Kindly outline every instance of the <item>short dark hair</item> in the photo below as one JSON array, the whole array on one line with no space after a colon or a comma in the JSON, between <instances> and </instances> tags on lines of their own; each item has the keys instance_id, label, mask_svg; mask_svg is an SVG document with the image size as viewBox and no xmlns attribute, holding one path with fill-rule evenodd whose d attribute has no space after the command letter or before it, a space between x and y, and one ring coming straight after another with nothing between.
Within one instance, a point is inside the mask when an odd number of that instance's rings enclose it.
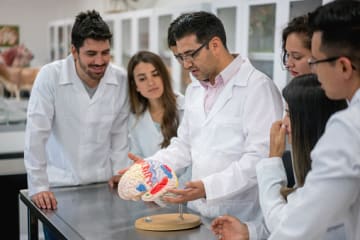
<instances>
[{"instance_id":1,"label":"short dark hair","mask_svg":"<svg viewBox=\"0 0 360 240\"><path fill-rule=\"evenodd\" d=\"M360 68L360 2L353 0L337 0L319 7L309 15L309 24L313 32L317 32L318 31L322 33L321 42L321 48L320 50L329 56L348 56L352 61L354 66L358 69Z\"/></svg>"},{"instance_id":2,"label":"short dark hair","mask_svg":"<svg viewBox=\"0 0 360 240\"><path fill-rule=\"evenodd\" d=\"M176 22L177 19L174 20L174 21L170 23L168 30L167 41L169 49L170 48L176 46L176 41L174 35L174 29L173 29L175 24L176 24L177 20Z\"/></svg>"},{"instance_id":3,"label":"short dark hair","mask_svg":"<svg viewBox=\"0 0 360 240\"><path fill-rule=\"evenodd\" d=\"M294 77L282 91L282 95L287 103L289 110L292 138L292 149L293 163L296 180L298 187L302 187L305 181L306 176L311 168L311 162L310 153L319 139L325 131L325 127L328 120L332 114L347 107L347 103L346 100L331 100L327 97L318 80L316 74L307 74Z\"/></svg>"},{"instance_id":4,"label":"short dark hair","mask_svg":"<svg viewBox=\"0 0 360 240\"><path fill-rule=\"evenodd\" d=\"M172 42L172 36L174 40L178 40L188 35L195 34L199 43L204 43L212 38L216 36L219 37L223 45L227 50L226 39L226 35L224 27L221 21L218 17L211 13L203 11L185 13L176 18L170 26L172 33L172 35L168 36L168 43L170 38Z\"/></svg>"},{"instance_id":5,"label":"short dark hair","mask_svg":"<svg viewBox=\"0 0 360 240\"><path fill-rule=\"evenodd\" d=\"M293 18L283 30L282 33L282 50L283 54L282 56L283 64L286 65L286 57L287 53L286 48L286 41L289 35L293 33L295 33L299 34L303 37L302 39L302 43L305 48L311 50L311 40L312 32L309 26L308 21L308 14L306 14Z\"/></svg>"},{"instance_id":6,"label":"short dark hair","mask_svg":"<svg viewBox=\"0 0 360 240\"><path fill-rule=\"evenodd\" d=\"M75 22L72 28L71 38L71 42L78 52L81 46L83 46L85 39L90 38L96 40L107 40L111 41L112 35L110 31L109 27L105 21L103 20L98 12L94 10L89 10L86 12L80 12L76 17Z\"/></svg>"}]
</instances>

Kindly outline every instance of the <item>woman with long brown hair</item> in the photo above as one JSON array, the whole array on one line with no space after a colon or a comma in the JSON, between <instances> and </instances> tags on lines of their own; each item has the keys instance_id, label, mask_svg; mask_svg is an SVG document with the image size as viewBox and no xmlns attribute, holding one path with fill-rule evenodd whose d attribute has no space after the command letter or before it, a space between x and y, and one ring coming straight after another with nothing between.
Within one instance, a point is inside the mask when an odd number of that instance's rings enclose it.
<instances>
[{"instance_id":1,"label":"woman with long brown hair","mask_svg":"<svg viewBox=\"0 0 360 240\"><path fill-rule=\"evenodd\" d=\"M130 152L138 156L143 158L151 156L156 153L159 149L167 147L170 143L172 137L177 136L177 131L183 112L183 105L184 97L179 93L174 92L171 83L171 78L167 68L159 56L149 51L140 51L131 58L128 64L128 78L130 105L129 130L130 148Z\"/></svg>"}]
</instances>

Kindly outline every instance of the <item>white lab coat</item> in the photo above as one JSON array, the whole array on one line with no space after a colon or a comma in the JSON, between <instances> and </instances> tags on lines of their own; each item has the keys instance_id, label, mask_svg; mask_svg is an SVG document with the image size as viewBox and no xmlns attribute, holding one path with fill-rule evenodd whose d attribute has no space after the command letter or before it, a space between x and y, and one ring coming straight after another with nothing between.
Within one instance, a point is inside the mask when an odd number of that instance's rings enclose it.
<instances>
[{"instance_id":1,"label":"white lab coat","mask_svg":"<svg viewBox=\"0 0 360 240\"><path fill-rule=\"evenodd\" d=\"M24 159L28 177L29 194L32 195L38 192L48 190L50 186L59 186L83 184L106 181L118 170L127 166L128 138L127 120L129 113L126 75L124 71L111 64L107 67L104 77L102 78L94 95L91 100L76 72L73 58L70 54L66 59L45 65L39 72L34 84L28 106Z\"/></svg>"},{"instance_id":2,"label":"white lab coat","mask_svg":"<svg viewBox=\"0 0 360 240\"><path fill-rule=\"evenodd\" d=\"M254 68L249 61L238 56L231 64L241 64L240 68L229 81L219 95L208 115L205 114L204 105L205 89L197 82L193 82L188 86L185 97L185 110L183 120L178 130L178 138L173 138L169 147L158 152L148 159L156 159L172 165L176 169L192 164L192 180L200 180L204 183L206 194L206 199L200 199L188 203L189 207L207 217L213 218L225 214L235 215L243 221L247 222L251 239L260 239L262 233L257 229L258 224L249 223L252 221L260 222L262 217L258 199L258 191L255 167L259 160L268 155L269 147L269 133L271 124L282 116L282 100L279 92L272 80Z\"/></svg>"},{"instance_id":3,"label":"white lab coat","mask_svg":"<svg viewBox=\"0 0 360 240\"><path fill-rule=\"evenodd\" d=\"M268 228L271 233L278 225L281 219L288 210L289 205L297 196L297 190L287 196L287 202L280 193L281 186L287 186L287 179L284 166L281 158L277 157L273 158L266 158L260 161L256 166L259 190L260 205L263 213L267 228ZM343 219L338 219L334 225L328 229L327 233L324 239L329 240L345 240L345 232Z\"/></svg>"},{"instance_id":4,"label":"white lab coat","mask_svg":"<svg viewBox=\"0 0 360 240\"><path fill-rule=\"evenodd\" d=\"M150 114L148 109L137 119L135 114L130 114L129 119L129 136L130 152L136 155L144 158L151 156L161 149L160 145L163 140L163 136L161 132L155 126ZM191 168L187 167L186 169L180 169L176 172L179 180L179 187L182 188L184 187L185 183L191 179ZM181 93L176 93L177 105L180 123L181 123L183 115L184 109L184 97Z\"/></svg>"},{"instance_id":5,"label":"white lab coat","mask_svg":"<svg viewBox=\"0 0 360 240\"><path fill-rule=\"evenodd\" d=\"M360 146L360 90L357 90L347 109L336 113L328 121L324 135L319 140L311 154L312 162L312 169L308 174L304 186L297 190L296 199L289 203L288 210L280 220L278 227L276 228L270 238L273 240L295 240L306 239L313 240L322 239L328 227L334 224L337 219L343 217L345 221L346 239L351 240L360 240Z\"/></svg>"},{"instance_id":6,"label":"white lab coat","mask_svg":"<svg viewBox=\"0 0 360 240\"><path fill-rule=\"evenodd\" d=\"M130 114L129 119L129 128L130 152L141 157L147 157L151 156L161 149L160 145L163 140L163 136L161 132L155 126L150 114L148 108L138 119L135 114ZM184 107L184 96L179 93L176 93L176 97L179 119L181 123L183 115Z\"/></svg>"}]
</instances>

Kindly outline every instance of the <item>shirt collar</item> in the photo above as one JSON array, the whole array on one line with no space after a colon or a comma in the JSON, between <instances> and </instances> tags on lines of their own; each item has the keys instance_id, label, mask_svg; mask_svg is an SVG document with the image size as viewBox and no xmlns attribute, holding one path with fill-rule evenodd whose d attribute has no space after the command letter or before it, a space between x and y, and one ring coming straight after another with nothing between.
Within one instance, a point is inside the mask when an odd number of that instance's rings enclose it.
<instances>
[{"instance_id":1,"label":"shirt collar","mask_svg":"<svg viewBox=\"0 0 360 240\"><path fill-rule=\"evenodd\" d=\"M211 88L216 88L222 85L226 85L240 69L242 64L244 61L240 55L238 54L231 54L235 57L234 59L220 74L215 77L215 84L213 85L211 85L209 81L199 81L202 86L206 89Z\"/></svg>"},{"instance_id":2,"label":"shirt collar","mask_svg":"<svg viewBox=\"0 0 360 240\"><path fill-rule=\"evenodd\" d=\"M352 105L360 101L360 89L358 89L355 93L350 102L349 101L349 105Z\"/></svg>"}]
</instances>

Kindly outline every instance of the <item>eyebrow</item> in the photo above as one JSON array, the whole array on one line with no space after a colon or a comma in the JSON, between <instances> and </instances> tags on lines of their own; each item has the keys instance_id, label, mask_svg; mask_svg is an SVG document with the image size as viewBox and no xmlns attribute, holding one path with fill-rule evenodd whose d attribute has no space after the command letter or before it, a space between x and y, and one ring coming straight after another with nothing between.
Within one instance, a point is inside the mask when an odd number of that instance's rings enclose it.
<instances>
[{"instance_id":1,"label":"eyebrow","mask_svg":"<svg viewBox=\"0 0 360 240\"><path fill-rule=\"evenodd\" d=\"M135 77L146 76L146 74L144 73L140 73L134 76L137 76ZM152 73L159 71L155 68L154 70L151 70L151 74Z\"/></svg>"},{"instance_id":2,"label":"eyebrow","mask_svg":"<svg viewBox=\"0 0 360 240\"><path fill-rule=\"evenodd\" d=\"M178 53L177 56L181 56L190 54L196 50L197 49L193 50L195 49L191 49L189 50L188 50L182 53Z\"/></svg>"},{"instance_id":3,"label":"eyebrow","mask_svg":"<svg viewBox=\"0 0 360 240\"><path fill-rule=\"evenodd\" d=\"M101 53L105 53L110 52L110 48L100 51L93 50L89 49L90 50L85 50L86 53L96 53L100 52Z\"/></svg>"}]
</instances>

